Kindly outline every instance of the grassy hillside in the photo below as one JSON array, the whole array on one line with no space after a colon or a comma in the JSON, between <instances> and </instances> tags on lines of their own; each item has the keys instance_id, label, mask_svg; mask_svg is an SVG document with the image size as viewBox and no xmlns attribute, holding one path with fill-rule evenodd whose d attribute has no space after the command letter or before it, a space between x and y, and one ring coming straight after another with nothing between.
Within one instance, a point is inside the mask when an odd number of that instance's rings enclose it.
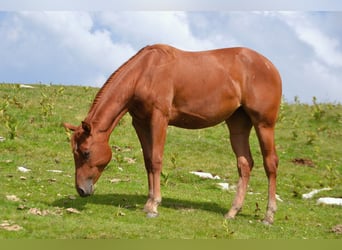
<instances>
[{"instance_id":1,"label":"grassy hillside","mask_svg":"<svg viewBox=\"0 0 342 250\"><path fill-rule=\"evenodd\" d=\"M244 208L234 221L225 221L223 215L229 208L235 193L234 188L224 192L216 184L220 182L228 182L230 186L236 185L237 177L235 160L228 141L228 132L226 126L222 124L212 128L201 130L185 130L169 127L164 159L162 186L163 202L159 209L160 217L153 219L146 218L142 210L147 194L147 181L140 146L127 114L111 136L110 143L113 149L113 159L97 184L95 195L87 198L78 197L74 188L74 165L69 144L69 135L60 124L66 121L78 125L86 115L89 107L98 89L82 87L33 85L34 88L23 88L18 85L0 84L0 177L1 181L0 196L0 238L49 238L53 239L76 238L197 238L210 239L214 238L233 239L320 239L341 238L342 207L316 204L317 198L324 196L342 197L342 106L338 104L320 104L314 98L311 105L302 104L298 99L293 104L283 103L276 132L277 146L280 161L277 193L280 199L274 225L269 227L260 223L266 207L267 180L263 169L258 143L253 131L251 138L252 151L256 165L253 171ZM219 175L221 180L200 179L188 172L199 170ZM311 199L303 200L301 195L313 189L332 188L317 194ZM18 167L31 170L27 172L19 171Z\"/></svg>"}]
</instances>

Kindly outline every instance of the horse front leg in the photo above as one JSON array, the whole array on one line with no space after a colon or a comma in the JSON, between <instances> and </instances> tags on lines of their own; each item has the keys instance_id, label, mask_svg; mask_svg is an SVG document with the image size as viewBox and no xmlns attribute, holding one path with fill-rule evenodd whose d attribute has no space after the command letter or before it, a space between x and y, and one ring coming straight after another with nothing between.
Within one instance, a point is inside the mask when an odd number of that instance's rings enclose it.
<instances>
[{"instance_id":1,"label":"horse front leg","mask_svg":"<svg viewBox=\"0 0 342 250\"><path fill-rule=\"evenodd\" d=\"M133 120L133 124L135 128L142 147L144 157L145 167L147 172L148 182L148 199L144 207L144 211L147 213L147 217L154 217L158 216L158 207L162 199L160 187L160 177L162 169L162 163L164 147L166 136L166 132L168 123L166 118L156 111L152 116L151 123L142 125L137 122Z\"/></svg>"},{"instance_id":2,"label":"horse front leg","mask_svg":"<svg viewBox=\"0 0 342 250\"><path fill-rule=\"evenodd\" d=\"M144 212L148 213L147 214L147 217L152 218L157 216L158 215L158 211L157 209L161 201L160 189L159 188L159 197L155 195L158 191L156 191L154 187L156 186L157 187L158 186L157 182L158 182L155 177L152 170L152 164L148 164L146 168L148 180L148 198L146 203L144 207Z\"/></svg>"},{"instance_id":3,"label":"horse front leg","mask_svg":"<svg viewBox=\"0 0 342 250\"><path fill-rule=\"evenodd\" d=\"M158 216L158 207L162 200L160 188L160 178L162 166L162 162L157 160L153 160L153 150L147 150L151 147L147 147L147 149L143 149L144 155L145 167L147 172L148 182L148 198L146 203L144 207L144 212L146 212L148 218L153 218Z\"/></svg>"}]
</instances>

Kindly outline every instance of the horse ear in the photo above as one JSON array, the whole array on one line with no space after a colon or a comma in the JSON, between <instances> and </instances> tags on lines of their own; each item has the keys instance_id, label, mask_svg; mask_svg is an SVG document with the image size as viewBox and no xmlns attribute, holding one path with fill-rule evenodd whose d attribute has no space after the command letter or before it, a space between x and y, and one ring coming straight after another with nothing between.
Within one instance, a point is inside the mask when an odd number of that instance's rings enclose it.
<instances>
[{"instance_id":1,"label":"horse ear","mask_svg":"<svg viewBox=\"0 0 342 250\"><path fill-rule=\"evenodd\" d=\"M77 128L78 127L71 124L67 123L64 123L62 124L64 128L68 130L75 131Z\"/></svg>"},{"instance_id":2,"label":"horse ear","mask_svg":"<svg viewBox=\"0 0 342 250\"><path fill-rule=\"evenodd\" d=\"M82 121L82 127L86 134L90 135L91 131L91 125L89 123Z\"/></svg>"}]
</instances>

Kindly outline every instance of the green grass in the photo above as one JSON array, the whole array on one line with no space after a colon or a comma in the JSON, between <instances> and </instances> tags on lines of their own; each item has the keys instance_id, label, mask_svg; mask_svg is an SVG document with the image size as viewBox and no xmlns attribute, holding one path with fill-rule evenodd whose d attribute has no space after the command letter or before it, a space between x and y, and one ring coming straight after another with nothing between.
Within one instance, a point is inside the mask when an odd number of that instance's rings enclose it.
<instances>
[{"instance_id":1,"label":"green grass","mask_svg":"<svg viewBox=\"0 0 342 250\"><path fill-rule=\"evenodd\" d=\"M70 134L61 126L62 121L79 124L86 115L89 107L98 89L82 87L34 85L33 89L22 88L14 84L0 84L0 136L6 139L0 143L0 177L1 181L0 198L0 224L20 225L21 229L17 231L8 231L0 226L0 238L31 239L133 238L166 239L180 238L185 239L324 239L342 238L340 234L331 231L333 227L342 223L342 207L316 205L317 198L323 196L342 197L342 106L338 104L320 104L314 98L311 105L303 104L297 99L291 104L283 102L276 132L278 153L280 158L277 192L284 202L279 202L274 226L265 226L260 221L264 215L267 199L267 180L264 172L259 148L254 131L251 136L252 151L256 165L252 173L249 189L242 212L232 221L224 220L223 215L228 210L235 195L235 191L221 191L215 184L225 181L234 186L237 180L236 162L228 141L228 132L226 126L222 124L212 128L201 130L184 130L169 126L165 151L162 184L163 203L159 208L160 217L152 219L146 218L142 210L147 194L147 181L140 147L128 114L124 117L111 136L110 143L113 148L113 159L98 182L94 196L86 198L78 198L74 186L74 165L68 139ZM188 173L197 169L219 175L222 180L204 180ZM302 200L301 194L324 187L331 187L332 191L325 191L308 200ZM293 159L306 159L312 162L311 166L294 164ZM23 173L17 170L18 165L30 168L31 172ZM15 195L19 201L8 200L7 195ZM67 208L77 209L80 213L68 213ZM41 215L32 213L33 209L40 211ZM57 174L47 170L60 170ZM129 163L132 158L135 162Z\"/></svg>"}]
</instances>

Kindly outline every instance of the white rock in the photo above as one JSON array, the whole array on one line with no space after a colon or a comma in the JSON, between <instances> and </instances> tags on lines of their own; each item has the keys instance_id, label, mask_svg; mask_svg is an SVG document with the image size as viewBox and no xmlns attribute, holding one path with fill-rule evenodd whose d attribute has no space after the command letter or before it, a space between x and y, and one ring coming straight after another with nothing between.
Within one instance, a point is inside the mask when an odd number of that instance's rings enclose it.
<instances>
[{"instance_id":1,"label":"white rock","mask_svg":"<svg viewBox=\"0 0 342 250\"><path fill-rule=\"evenodd\" d=\"M46 170L49 172L58 173L62 173L64 171L60 170Z\"/></svg>"},{"instance_id":2,"label":"white rock","mask_svg":"<svg viewBox=\"0 0 342 250\"><path fill-rule=\"evenodd\" d=\"M112 183L117 183L121 182L121 179L115 178L114 178L109 181Z\"/></svg>"},{"instance_id":3,"label":"white rock","mask_svg":"<svg viewBox=\"0 0 342 250\"><path fill-rule=\"evenodd\" d=\"M223 190L229 190L229 183L217 183L218 186Z\"/></svg>"},{"instance_id":4,"label":"white rock","mask_svg":"<svg viewBox=\"0 0 342 250\"><path fill-rule=\"evenodd\" d=\"M27 88L32 89L35 87L28 85L20 84L19 87L22 88Z\"/></svg>"},{"instance_id":5,"label":"white rock","mask_svg":"<svg viewBox=\"0 0 342 250\"><path fill-rule=\"evenodd\" d=\"M31 170L25 167L21 166L20 165L17 169L19 169L17 170L24 173L32 171Z\"/></svg>"},{"instance_id":6,"label":"white rock","mask_svg":"<svg viewBox=\"0 0 342 250\"><path fill-rule=\"evenodd\" d=\"M192 171L191 173L190 171L190 173L198 176L205 179L220 179L220 177L216 175L214 177L211 173L203 172Z\"/></svg>"},{"instance_id":7,"label":"white rock","mask_svg":"<svg viewBox=\"0 0 342 250\"><path fill-rule=\"evenodd\" d=\"M70 213L78 214L82 213L80 211L74 208L67 208L66 211Z\"/></svg>"},{"instance_id":8,"label":"white rock","mask_svg":"<svg viewBox=\"0 0 342 250\"><path fill-rule=\"evenodd\" d=\"M335 205L337 205L342 206L342 198L325 197L321 197L323 198L319 198L317 201L318 204Z\"/></svg>"},{"instance_id":9,"label":"white rock","mask_svg":"<svg viewBox=\"0 0 342 250\"><path fill-rule=\"evenodd\" d=\"M277 201L283 202L283 201L277 193L276 196L276 200L279 200Z\"/></svg>"},{"instance_id":10,"label":"white rock","mask_svg":"<svg viewBox=\"0 0 342 250\"><path fill-rule=\"evenodd\" d=\"M308 193L302 195L302 198L305 199L309 199L311 198L316 194L322 191L327 191L332 189L330 188L323 188L321 189L316 189Z\"/></svg>"}]
</instances>

